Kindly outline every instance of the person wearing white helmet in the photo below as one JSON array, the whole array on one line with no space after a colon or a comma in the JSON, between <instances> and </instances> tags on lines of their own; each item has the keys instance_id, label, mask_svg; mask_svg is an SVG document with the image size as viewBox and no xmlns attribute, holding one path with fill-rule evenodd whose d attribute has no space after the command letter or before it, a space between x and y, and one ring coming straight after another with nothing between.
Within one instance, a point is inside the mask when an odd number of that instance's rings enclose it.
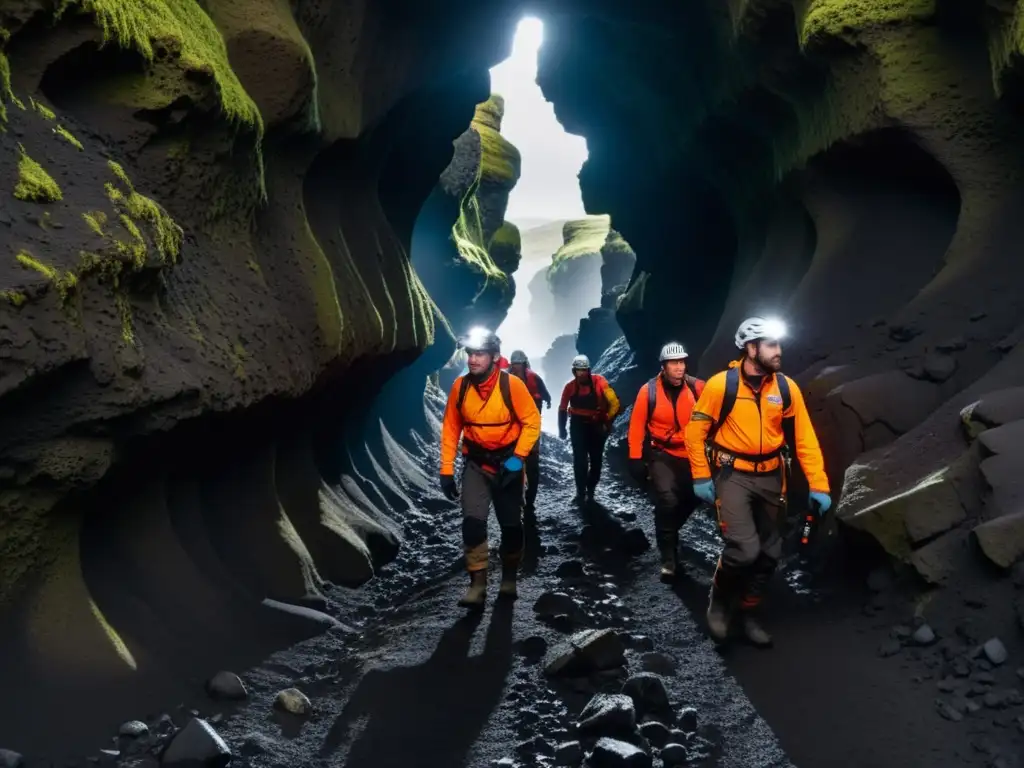
<instances>
[{"instance_id":1,"label":"person wearing white helmet","mask_svg":"<svg viewBox=\"0 0 1024 768\"><path fill-rule=\"evenodd\" d=\"M787 443L798 459L810 486L808 506L822 516L831 506L830 489L819 444L800 388L781 372L782 353L781 342L787 330L779 320L751 317L740 324L734 339L740 354L727 370L710 377L697 403L685 434L694 482L694 493L704 501L716 504L720 529L725 542L712 583L707 614L709 631L716 640L725 640L736 608L747 640L759 646L771 645L772 639L753 615L781 557L780 526L786 501L786 464L782 454Z\"/></svg>"},{"instance_id":2,"label":"person wearing white helmet","mask_svg":"<svg viewBox=\"0 0 1024 768\"><path fill-rule=\"evenodd\" d=\"M620 404L617 396L605 377L592 373L589 358L584 355L577 355L572 362L573 377L563 388L559 410L559 436L564 440L571 436L574 476L577 493L573 501L578 504L593 499L597 483L599 482L604 449L613 421L620 409Z\"/></svg>"},{"instance_id":3,"label":"person wearing white helmet","mask_svg":"<svg viewBox=\"0 0 1024 768\"><path fill-rule=\"evenodd\" d=\"M676 576L679 532L699 503L693 489L684 431L693 409L704 388L704 382L687 374L687 354L681 343L671 342L663 346L659 358L662 368L660 373L640 388L633 406L628 434L629 464L630 473L641 488L652 490L654 501L655 535L661 558L661 577L668 581Z\"/></svg>"},{"instance_id":4,"label":"person wearing white helmet","mask_svg":"<svg viewBox=\"0 0 1024 768\"><path fill-rule=\"evenodd\" d=\"M517 597L517 574L524 547L522 515L525 482L524 463L539 438L540 415L526 385L500 367L500 339L486 328L475 328L458 340L466 351L468 373L457 378L451 388L444 414L441 435L440 485L443 493L451 501L461 500L463 519L462 531L466 569L470 577L469 588L458 604L473 610L481 610L486 600L489 561L488 520L492 504L501 530L500 552L502 561L502 576L499 597L512 598ZM454 476L460 437L464 460L461 491Z\"/></svg>"},{"instance_id":5,"label":"person wearing white helmet","mask_svg":"<svg viewBox=\"0 0 1024 768\"><path fill-rule=\"evenodd\" d=\"M530 368L529 361L525 353L521 350L516 350L511 353L509 371L513 375L524 381L539 411L543 402L549 410L551 408L552 398L542 378ZM539 483L540 453L541 440L538 440L526 461L526 474L527 486L525 499L524 516L528 519L535 518L537 492Z\"/></svg>"}]
</instances>

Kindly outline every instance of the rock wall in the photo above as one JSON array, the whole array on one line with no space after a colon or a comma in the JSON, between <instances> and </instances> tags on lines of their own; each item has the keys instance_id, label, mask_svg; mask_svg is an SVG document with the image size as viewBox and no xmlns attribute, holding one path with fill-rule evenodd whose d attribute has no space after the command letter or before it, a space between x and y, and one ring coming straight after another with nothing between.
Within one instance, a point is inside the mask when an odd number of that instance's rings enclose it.
<instances>
[{"instance_id":1,"label":"rock wall","mask_svg":"<svg viewBox=\"0 0 1024 768\"><path fill-rule=\"evenodd\" d=\"M576 344L577 350L596 362L622 333L616 317L616 309L619 299L625 292L635 264L636 257L629 245L617 231L610 229L600 251L601 257L601 293L600 306L590 309L586 317L580 320Z\"/></svg>"},{"instance_id":2,"label":"rock wall","mask_svg":"<svg viewBox=\"0 0 1024 768\"><path fill-rule=\"evenodd\" d=\"M731 335L742 316L769 311L785 316L793 330L785 365L809 393L835 489L846 486L839 514L847 518L912 488L953 463L968 446L960 430L959 410L992 391L1023 382L1024 368L1019 355L1024 306L1015 296L1023 273L1014 246L1022 234L1021 3L827 0L756 0L633 8L631 34L625 37L613 8L604 5L583 20L553 11L547 19L539 82L567 130L587 136L591 154L580 178L587 209L607 211L637 252L637 268L617 311L620 323L639 360L655 354L663 330L701 353L702 372L718 370L733 353ZM972 481L956 541L977 521L977 501L994 487L992 476L979 477L976 468L965 470ZM851 475L853 463L873 470Z\"/></svg>"},{"instance_id":3,"label":"rock wall","mask_svg":"<svg viewBox=\"0 0 1024 768\"><path fill-rule=\"evenodd\" d=\"M8 180L0 215L0 609L5 629L0 668L9 695L0 704L0 741L43 755L52 744L39 712L60 720L63 749L85 748L111 719L178 696L180 688L231 656L243 663L334 623L323 613L325 584L359 585L394 554L400 534L377 495L367 496L356 481L341 488L339 436L356 424L384 381L433 342L438 316L407 255L416 215L451 157L451 145L488 93L486 72L512 19L453 7L460 23L410 4L304 2L295 9L273 0L151 0L128 4L73 0L59 4L29 0L4 4L0 25L0 178Z\"/></svg>"}]
</instances>

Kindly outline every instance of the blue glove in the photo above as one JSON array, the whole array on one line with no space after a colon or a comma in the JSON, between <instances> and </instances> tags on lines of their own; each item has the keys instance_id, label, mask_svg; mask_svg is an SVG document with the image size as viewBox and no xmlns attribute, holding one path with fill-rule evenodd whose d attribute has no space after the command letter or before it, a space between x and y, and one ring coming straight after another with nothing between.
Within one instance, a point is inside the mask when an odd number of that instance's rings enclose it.
<instances>
[{"instance_id":1,"label":"blue glove","mask_svg":"<svg viewBox=\"0 0 1024 768\"><path fill-rule=\"evenodd\" d=\"M819 516L823 516L830 508L833 503L829 494L812 491L809 495L809 505L812 509L816 510Z\"/></svg>"},{"instance_id":2,"label":"blue glove","mask_svg":"<svg viewBox=\"0 0 1024 768\"><path fill-rule=\"evenodd\" d=\"M504 462L504 469L512 474L520 471L523 469L523 461L517 456L512 456Z\"/></svg>"},{"instance_id":3,"label":"blue glove","mask_svg":"<svg viewBox=\"0 0 1024 768\"><path fill-rule=\"evenodd\" d=\"M693 489L696 496L703 501L714 505L716 498L716 492L714 482L710 479L699 480L694 482Z\"/></svg>"}]
</instances>

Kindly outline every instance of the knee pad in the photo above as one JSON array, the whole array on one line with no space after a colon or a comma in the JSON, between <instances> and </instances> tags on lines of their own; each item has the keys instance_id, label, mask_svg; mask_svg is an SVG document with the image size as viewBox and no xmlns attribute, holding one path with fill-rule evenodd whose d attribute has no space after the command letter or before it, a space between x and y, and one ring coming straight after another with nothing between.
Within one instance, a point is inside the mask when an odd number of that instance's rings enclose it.
<instances>
[{"instance_id":1,"label":"knee pad","mask_svg":"<svg viewBox=\"0 0 1024 768\"><path fill-rule=\"evenodd\" d=\"M463 542L466 546L471 547L487 542L487 522L473 517L464 516L462 526L463 538Z\"/></svg>"}]
</instances>

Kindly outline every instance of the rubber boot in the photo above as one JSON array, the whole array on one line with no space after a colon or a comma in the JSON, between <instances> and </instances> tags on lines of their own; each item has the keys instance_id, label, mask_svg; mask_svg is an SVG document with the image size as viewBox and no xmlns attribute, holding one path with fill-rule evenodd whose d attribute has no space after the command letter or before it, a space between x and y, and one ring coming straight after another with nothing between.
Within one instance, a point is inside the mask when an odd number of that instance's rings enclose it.
<instances>
[{"instance_id":1,"label":"rubber boot","mask_svg":"<svg viewBox=\"0 0 1024 768\"><path fill-rule=\"evenodd\" d=\"M753 615L747 611L742 612L742 626L745 637L752 644L758 647L764 648L769 647L773 644L773 638L761 625Z\"/></svg>"},{"instance_id":2,"label":"rubber boot","mask_svg":"<svg viewBox=\"0 0 1024 768\"><path fill-rule=\"evenodd\" d=\"M660 575L663 581L671 581L676 577L678 564L677 563L678 535L675 531L656 531L656 537L661 561Z\"/></svg>"},{"instance_id":3,"label":"rubber boot","mask_svg":"<svg viewBox=\"0 0 1024 768\"><path fill-rule=\"evenodd\" d=\"M486 601L487 581L487 570L476 571L470 572L470 584L465 594L459 601L459 606L469 608L475 610L482 609Z\"/></svg>"},{"instance_id":4,"label":"rubber boot","mask_svg":"<svg viewBox=\"0 0 1024 768\"><path fill-rule=\"evenodd\" d=\"M728 635L730 620L729 603L713 583L709 597L709 604L706 615L709 632L713 639L720 642L724 641Z\"/></svg>"},{"instance_id":5,"label":"rubber boot","mask_svg":"<svg viewBox=\"0 0 1024 768\"><path fill-rule=\"evenodd\" d=\"M504 564L502 570L502 577L498 592L499 599L513 600L518 597L517 588L517 580L518 564Z\"/></svg>"},{"instance_id":6,"label":"rubber boot","mask_svg":"<svg viewBox=\"0 0 1024 768\"><path fill-rule=\"evenodd\" d=\"M572 499L572 503L577 505L581 505L585 503L586 499L586 492L585 488L578 488L576 496Z\"/></svg>"},{"instance_id":7,"label":"rubber boot","mask_svg":"<svg viewBox=\"0 0 1024 768\"><path fill-rule=\"evenodd\" d=\"M592 502L595 496L596 486L588 486L586 490L586 502Z\"/></svg>"},{"instance_id":8,"label":"rubber boot","mask_svg":"<svg viewBox=\"0 0 1024 768\"><path fill-rule=\"evenodd\" d=\"M709 633L718 642L725 641L728 635L738 576L732 568L724 567L720 557L715 571L709 596L709 604L706 615Z\"/></svg>"}]
</instances>

